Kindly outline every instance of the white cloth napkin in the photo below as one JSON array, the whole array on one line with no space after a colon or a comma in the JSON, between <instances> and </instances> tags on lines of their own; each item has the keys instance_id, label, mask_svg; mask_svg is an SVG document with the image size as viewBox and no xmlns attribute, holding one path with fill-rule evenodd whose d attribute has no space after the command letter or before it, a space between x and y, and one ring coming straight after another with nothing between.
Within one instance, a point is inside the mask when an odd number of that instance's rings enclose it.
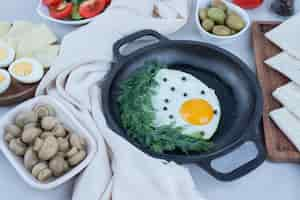
<instances>
[{"instance_id":1,"label":"white cloth napkin","mask_svg":"<svg viewBox=\"0 0 300 200\"><path fill-rule=\"evenodd\" d=\"M188 0L113 0L111 5L107 11L90 24L71 33L63 38L60 55L42 81L37 90L36 95L46 94L54 96L66 106L94 137L98 144L98 151L94 159L78 178L74 187L73 200L107 200L111 199L118 200L197 200L202 199L199 194L187 169L172 162L168 163L162 160L154 159L137 149L108 128L101 107L101 84L105 74L109 71L112 58L112 46L115 41L128 34L143 29L153 29L164 34L172 33L184 25L188 17ZM153 18L153 8L159 17Z\"/></svg>"}]
</instances>

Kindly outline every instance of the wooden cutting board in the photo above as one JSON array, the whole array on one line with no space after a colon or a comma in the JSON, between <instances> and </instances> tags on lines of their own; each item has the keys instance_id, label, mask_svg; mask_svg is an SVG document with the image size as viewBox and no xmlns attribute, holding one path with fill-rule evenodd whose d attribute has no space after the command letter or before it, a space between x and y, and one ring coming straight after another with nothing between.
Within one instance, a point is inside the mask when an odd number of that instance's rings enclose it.
<instances>
[{"instance_id":1,"label":"wooden cutting board","mask_svg":"<svg viewBox=\"0 0 300 200\"><path fill-rule=\"evenodd\" d=\"M252 39L256 63L257 71L257 75L261 85L263 91L264 103L263 123L265 139L266 147L269 159L273 161L280 162L300 162L300 152L297 151L295 147L272 121L269 116L270 111L280 107L280 105L272 96L272 92L277 88L287 83L289 80L285 77L272 69L265 64L264 63L265 60L278 54L281 50L267 39L263 34L279 25L279 22L264 22L258 21L253 23L252 28Z\"/></svg>"}]
</instances>

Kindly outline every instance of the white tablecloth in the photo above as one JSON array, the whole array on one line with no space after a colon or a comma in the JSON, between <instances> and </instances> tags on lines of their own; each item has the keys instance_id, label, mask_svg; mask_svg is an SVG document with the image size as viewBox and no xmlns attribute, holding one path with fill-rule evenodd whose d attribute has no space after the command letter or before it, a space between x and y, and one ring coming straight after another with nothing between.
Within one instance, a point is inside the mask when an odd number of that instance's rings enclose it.
<instances>
[{"instance_id":1,"label":"white tablecloth","mask_svg":"<svg viewBox=\"0 0 300 200\"><path fill-rule=\"evenodd\" d=\"M250 200L257 199L262 200L266 199L281 200L298 200L300 196L300 166L293 164L277 164L265 162L262 166L250 174L234 182L226 183L217 181L200 168L195 165L189 165L189 166L198 188L208 200ZM0 152L0 199L7 200L18 200L22 199L35 200L66 200L71 199L71 195L72 181L52 191L37 191L32 189L24 183L16 172ZM44 22L36 13L35 10L38 0L9 0L2 3L0 7L0 20L30 20L36 22ZM222 45L222 47L227 49L239 57L250 66L251 70L255 70L253 55L249 34L235 42ZM194 16L194 8L189 22L186 26L177 33L170 37L173 39L203 40L199 35L195 25ZM272 20L281 19L269 11L270 4L271 0L265 0L264 5L257 9L249 11L252 19L259 20ZM253 155L253 147L250 145L236 152L230 157L224 160L220 160L218 166L225 168L232 165L231 159L236 160L242 160ZM72 30L75 28L51 23L49 25L60 37ZM7 108L0 108L0 116L9 110L8 106ZM297 10L300 11L300 0L296 0Z\"/></svg>"}]
</instances>

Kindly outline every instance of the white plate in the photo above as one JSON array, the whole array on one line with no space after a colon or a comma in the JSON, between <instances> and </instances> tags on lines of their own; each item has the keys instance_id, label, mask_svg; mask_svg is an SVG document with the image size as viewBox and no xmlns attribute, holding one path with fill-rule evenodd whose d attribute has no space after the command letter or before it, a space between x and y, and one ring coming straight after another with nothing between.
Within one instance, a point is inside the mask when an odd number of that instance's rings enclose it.
<instances>
[{"instance_id":1,"label":"white plate","mask_svg":"<svg viewBox=\"0 0 300 200\"><path fill-rule=\"evenodd\" d=\"M96 143L93 138L88 132L85 128L83 128L80 124L73 116L69 111L64 108L64 106L53 98L48 96L40 96L34 98L19 105L7 113L0 121L0 147L5 156L10 162L19 174L28 184L34 188L42 190L47 190L52 189L60 185L69 180L76 175L82 171L90 162L93 158L97 150ZM78 165L68 172L62 176L48 181L48 182L43 183L34 178L27 170L24 166L22 158L18 157L9 150L7 144L4 140L4 129L7 124L13 123L17 114L22 111L28 111L32 109L36 104L48 104L52 105L55 109L57 114L58 119L63 123L65 127L71 130L74 130L74 133L81 135L86 139L87 143L87 155L85 159Z\"/></svg>"},{"instance_id":2,"label":"white plate","mask_svg":"<svg viewBox=\"0 0 300 200\"><path fill-rule=\"evenodd\" d=\"M39 15L43 18L49 21L55 22L61 24L72 25L76 26L77 25L83 25L88 23L92 21L92 20L96 17L87 19L79 20L62 20L56 19L52 17L49 15L49 11L48 7L43 4L42 0L40 0L39 3L39 4L36 10Z\"/></svg>"},{"instance_id":3,"label":"white plate","mask_svg":"<svg viewBox=\"0 0 300 200\"><path fill-rule=\"evenodd\" d=\"M227 1L222 0L227 6L229 9L235 12L241 17L242 17L246 24L244 28L241 31L236 34L229 36L218 36L210 33L203 29L202 25L200 24L199 15L198 16L199 9L208 7L211 3L212 0L198 0L197 3L195 15L195 19L196 21L197 27L201 35L205 37L207 39L211 41L216 42L228 41L239 38L242 35L248 30L251 24L250 18L247 12L243 9Z\"/></svg>"}]
</instances>

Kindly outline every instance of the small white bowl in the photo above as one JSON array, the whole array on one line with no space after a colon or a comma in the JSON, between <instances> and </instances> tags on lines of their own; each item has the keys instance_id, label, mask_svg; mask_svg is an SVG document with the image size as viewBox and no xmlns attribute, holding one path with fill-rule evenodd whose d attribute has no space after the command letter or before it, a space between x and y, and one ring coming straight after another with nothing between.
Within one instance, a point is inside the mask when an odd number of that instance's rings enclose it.
<instances>
[{"instance_id":1,"label":"small white bowl","mask_svg":"<svg viewBox=\"0 0 300 200\"><path fill-rule=\"evenodd\" d=\"M198 30L199 30L200 34L209 40L213 42L220 42L232 40L238 38L248 30L251 24L250 18L247 12L243 9L236 5L231 3L224 0L222 0L227 6L229 10L231 10L235 12L241 17L242 17L245 22L246 25L245 26L241 31L233 35L227 36L218 36L208 32L207 31L203 29L202 25L200 23L199 17L198 12L199 14L199 9L208 7L211 3L212 0L198 0L197 3L195 15L195 18Z\"/></svg>"},{"instance_id":2,"label":"small white bowl","mask_svg":"<svg viewBox=\"0 0 300 200\"><path fill-rule=\"evenodd\" d=\"M19 105L5 115L0 121L0 147L5 156L23 179L32 187L38 189L43 190L47 190L52 189L66 182L79 173L87 166L94 157L97 150L97 145L93 138L88 132L85 128L83 128L80 124L68 110L66 110L64 106L53 98L48 96L40 96L34 98ZM16 116L19 112L24 111L28 111L32 109L36 104L49 104L53 106L56 110L57 116L64 125L71 130L75 130L74 133L81 135L86 139L87 143L87 155L85 159L78 165L62 176L57 178L54 178L48 182L43 183L34 178L25 168L23 163L23 159L15 155L8 149L8 145L4 140L4 129L7 124L13 123Z\"/></svg>"},{"instance_id":3,"label":"small white bowl","mask_svg":"<svg viewBox=\"0 0 300 200\"><path fill-rule=\"evenodd\" d=\"M86 24L92 21L95 17L87 19L79 20L64 20L56 19L52 17L49 15L49 11L48 7L43 4L42 0L40 0L39 3L39 4L36 9L37 13L43 18L49 21L54 22L61 24L63 24L77 26Z\"/></svg>"}]
</instances>

